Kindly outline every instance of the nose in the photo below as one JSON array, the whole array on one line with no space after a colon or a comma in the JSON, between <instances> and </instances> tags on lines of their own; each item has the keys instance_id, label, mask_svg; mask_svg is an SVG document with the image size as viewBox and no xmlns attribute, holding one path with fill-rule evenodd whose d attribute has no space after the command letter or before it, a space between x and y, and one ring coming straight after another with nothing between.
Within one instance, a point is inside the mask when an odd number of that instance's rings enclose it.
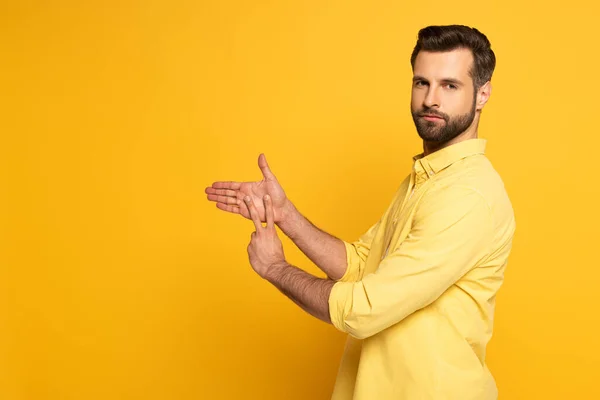
<instances>
[{"instance_id":1,"label":"nose","mask_svg":"<svg viewBox=\"0 0 600 400\"><path fill-rule=\"evenodd\" d=\"M427 93L423 101L424 106L427 108L438 107L439 109L440 104L440 100L438 94L437 88L432 86L429 86Z\"/></svg>"}]
</instances>

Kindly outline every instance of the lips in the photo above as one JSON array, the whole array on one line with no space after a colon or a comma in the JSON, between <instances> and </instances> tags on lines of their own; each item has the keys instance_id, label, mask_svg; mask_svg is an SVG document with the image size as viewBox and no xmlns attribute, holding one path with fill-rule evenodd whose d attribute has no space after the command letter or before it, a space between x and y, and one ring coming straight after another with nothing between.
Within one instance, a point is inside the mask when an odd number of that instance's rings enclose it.
<instances>
[{"instance_id":1,"label":"lips","mask_svg":"<svg viewBox=\"0 0 600 400\"><path fill-rule=\"evenodd\" d=\"M433 118L442 119L444 118L441 117L436 115L432 115L424 114L426 115L421 115L421 117Z\"/></svg>"}]
</instances>

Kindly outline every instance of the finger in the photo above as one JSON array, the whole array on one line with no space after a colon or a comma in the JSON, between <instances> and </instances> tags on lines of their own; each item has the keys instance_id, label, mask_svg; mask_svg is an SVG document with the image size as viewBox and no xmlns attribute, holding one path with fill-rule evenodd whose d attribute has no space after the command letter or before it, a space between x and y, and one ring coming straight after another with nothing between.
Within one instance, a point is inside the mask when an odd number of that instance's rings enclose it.
<instances>
[{"instance_id":1,"label":"finger","mask_svg":"<svg viewBox=\"0 0 600 400\"><path fill-rule=\"evenodd\" d=\"M216 206L220 209L231 213L240 214L240 207L237 206L227 205L221 203L217 203Z\"/></svg>"},{"instance_id":2,"label":"finger","mask_svg":"<svg viewBox=\"0 0 600 400\"><path fill-rule=\"evenodd\" d=\"M241 186L241 182L225 181L217 181L219 182L215 182L212 184L212 188L219 189L225 189L238 190Z\"/></svg>"},{"instance_id":3,"label":"finger","mask_svg":"<svg viewBox=\"0 0 600 400\"><path fill-rule=\"evenodd\" d=\"M207 194L213 194L225 196L236 197L238 192L236 190L224 189L216 189L211 187L207 187L205 190L206 195Z\"/></svg>"},{"instance_id":4,"label":"finger","mask_svg":"<svg viewBox=\"0 0 600 400\"><path fill-rule=\"evenodd\" d=\"M264 200L266 215L267 228L272 228L274 223L274 214L272 202L271 198L269 195L265 195Z\"/></svg>"},{"instance_id":5,"label":"finger","mask_svg":"<svg viewBox=\"0 0 600 400\"><path fill-rule=\"evenodd\" d=\"M261 170L265 179L269 179L276 180L275 176L271 171L266 159L266 157L264 154L260 154L259 157L258 163L259 167Z\"/></svg>"},{"instance_id":6,"label":"finger","mask_svg":"<svg viewBox=\"0 0 600 400\"><path fill-rule=\"evenodd\" d=\"M241 202L235 197L222 196L213 194L208 194L207 197L208 200L227 205L237 205L239 206Z\"/></svg>"},{"instance_id":7,"label":"finger","mask_svg":"<svg viewBox=\"0 0 600 400\"><path fill-rule=\"evenodd\" d=\"M249 196L246 196L244 200L245 201L250 213L250 216L256 228L256 231L259 232L263 229L263 227L259 217L258 212L256 209Z\"/></svg>"}]
</instances>

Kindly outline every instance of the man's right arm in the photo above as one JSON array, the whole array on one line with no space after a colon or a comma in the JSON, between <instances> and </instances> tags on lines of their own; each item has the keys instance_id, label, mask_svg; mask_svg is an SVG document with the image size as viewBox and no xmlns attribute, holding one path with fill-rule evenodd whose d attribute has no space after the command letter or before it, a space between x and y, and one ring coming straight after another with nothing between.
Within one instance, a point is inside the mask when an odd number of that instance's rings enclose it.
<instances>
[{"instance_id":1,"label":"man's right arm","mask_svg":"<svg viewBox=\"0 0 600 400\"><path fill-rule=\"evenodd\" d=\"M220 181L205 189L209 201L214 201L220 210L241 215L246 218L250 219L249 211L243 199L247 196L251 198L262 221L266 221L263 199L266 194L270 195L273 202L275 222L286 235L291 238L298 248L332 280L353 281L359 280L363 273L366 258L369 254L373 233L376 229L375 225L356 242L351 243L345 242L319 229L301 214L289 200L277 179L270 169L265 156L261 154L258 161L263 177L262 181L248 182Z\"/></svg>"}]
</instances>

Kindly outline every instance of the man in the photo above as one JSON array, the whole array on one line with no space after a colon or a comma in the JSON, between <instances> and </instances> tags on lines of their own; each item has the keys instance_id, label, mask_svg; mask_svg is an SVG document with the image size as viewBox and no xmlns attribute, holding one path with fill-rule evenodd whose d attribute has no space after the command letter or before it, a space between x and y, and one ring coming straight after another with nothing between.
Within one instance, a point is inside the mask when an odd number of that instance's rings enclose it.
<instances>
[{"instance_id":1,"label":"man","mask_svg":"<svg viewBox=\"0 0 600 400\"><path fill-rule=\"evenodd\" d=\"M454 25L428 27L421 30L411 58L413 73L411 109L417 132L423 140L423 153L414 157L413 171L402 183L389 207L380 219L356 242L348 243L323 232L302 216L287 197L261 153L258 161L264 178L259 182L217 182L207 189L208 199L217 202L217 208L253 219L256 228L248 248L251 265L259 275L270 282L307 312L349 334L332 398L336 400L435 399L485 400L498 398L495 382L485 363L486 346L491 337L496 294L502 282L515 228L513 210L502 181L484 154L486 141L478 138L478 125L482 110L491 95L491 78L495 65L495 56L486 37L475 28ZM274 223L329 277L320 279L286 263Z\"/></svg>"}]
</instances>

